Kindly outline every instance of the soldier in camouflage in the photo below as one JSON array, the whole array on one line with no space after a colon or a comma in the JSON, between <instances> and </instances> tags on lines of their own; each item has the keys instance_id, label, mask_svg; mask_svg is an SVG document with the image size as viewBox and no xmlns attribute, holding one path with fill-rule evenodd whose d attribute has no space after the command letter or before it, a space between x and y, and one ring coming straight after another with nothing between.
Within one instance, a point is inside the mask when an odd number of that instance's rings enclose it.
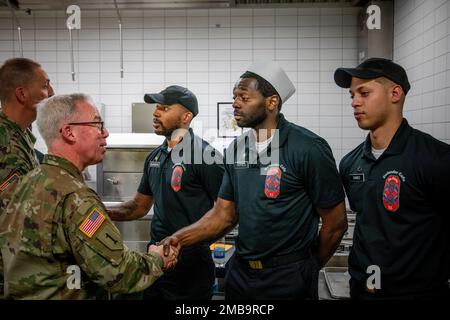
<instances>
[{"instance_id":1,"label":"soldier in camouflage","mask_svg":"<svg viewBox=\"0 0 450 320\"><path fill-rule=\"evenodd\" d=\"M130 293L144 290L163 274L163 270L174 266L178 252L174 248L167 258L163 256L161 246L150 246L148 254L131 251L123 244L121 235L106 213L105 207L96 193L85 184L81 172L88 166L102 161L105 151L106 139L109 134L104 127L98 111L87 96L80 94L54 96L43 102L39 109L37 123L40 132L48 147L49 154L45 155L42 165L24 176L6 209L6 215L14 214L15 219L11 220L5 237L7 241L7 250L3 250L5 269L5 297L13 299L83 299L104 298L106 292L115 293ZM80 270L78 278L71 270Z\"/></svg>"},{"instance_id":2,"label":"soldier in camouflage","mask_svg":"<svg viewBox=\"0 0 450 320\"><path fill-rule=\"evenodd\" d=\"M35 138L29 128L36 117L36 105L42 100L54 94L48 76L38 63L28 59L20 58L6 60L0 68L0 99L2 108L0 112L0 248L4 241L2 236L3 228L5 224L3 212L21 176L38 166L38 163L34 149ZM3 261L0 253L0 299L3 299Z\"/></svg>"}]
</instances>

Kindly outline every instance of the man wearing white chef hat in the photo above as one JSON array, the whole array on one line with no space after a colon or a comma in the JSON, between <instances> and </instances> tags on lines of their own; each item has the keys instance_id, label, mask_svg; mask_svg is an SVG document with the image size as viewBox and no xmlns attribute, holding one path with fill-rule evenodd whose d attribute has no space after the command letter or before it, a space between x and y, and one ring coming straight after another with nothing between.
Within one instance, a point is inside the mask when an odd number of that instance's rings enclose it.
<instances>
[{"instance_id":1,"label":"man wearing white chef hat","mask_svg":"<svg viewBox=\"0 0 450 320\"><path fill-rule=\"evenodd\" d=\"M295 92L295 87L284 70L273 62L257 62L249 67L235 84L233 91L234 118L239 126L253 129L237 138L227 149L224 179L215 206L198 222L178 231L163 241L165 246L172 245L184 247L206 239L214 239L223 234L239 223L239 236L236 241L236 251L228 263L225 285L225 299L318 299L318 272L333 254L347 227L343 190L331 150L326 141L312 132L288 121L279 110ZM278 159L270 158L270 162L264 161L269 153L278 155ZM322 218L322 227L318 235L318 219Z\"/></svg>"}]
</instances>

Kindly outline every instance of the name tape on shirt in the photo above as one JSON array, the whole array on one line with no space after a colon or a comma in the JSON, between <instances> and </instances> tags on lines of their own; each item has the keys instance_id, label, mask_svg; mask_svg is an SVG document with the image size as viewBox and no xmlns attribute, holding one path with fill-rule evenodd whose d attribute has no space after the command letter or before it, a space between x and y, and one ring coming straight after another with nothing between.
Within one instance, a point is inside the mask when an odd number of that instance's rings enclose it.
<instances>
[{"instance_id":1,"label":"name tape on shirt","mask_svg":"<svg viewBox=\"0 0 450 320\"><path fill-rule=\"evenodd\" d=\"M156 161L150 161L150 167L157 168L161 167L160 166L160 162Z\"/></svg>"},{"instance_id":2,"label":"name tape on shirt","mask_svg":"<svg viewBox=\"0 0 450 320\"><path fill-rule=\"evenodd\" d=\"M355 174L349 174L350 183L351 182L364 182L365 180L365 178L364 173L359 173Z\"/></svg>"},{"instance_id":3,"label":"name tape on shirt","mask_svg":"<svg viewBox=\"0 0 450 320\"><path fill-rule=\"evenodd\" d=\"M19 178L19 174L15 173L14 173L8 177L0 186L0 193L4 191L10 185Z\"/></svg>"},{"instance_id":4,"label":"name tape on shirt","mask_svg":"<svg viewBox=\"0 0 450 320\"><path fill-rule=\"evenodd\" d=\"M100 212L98 208L94 208L88 216L80 226L79 229L82 232L88 237L91 238L102 224L105 220L105 216Z\"/></svg>"}]
</instances>

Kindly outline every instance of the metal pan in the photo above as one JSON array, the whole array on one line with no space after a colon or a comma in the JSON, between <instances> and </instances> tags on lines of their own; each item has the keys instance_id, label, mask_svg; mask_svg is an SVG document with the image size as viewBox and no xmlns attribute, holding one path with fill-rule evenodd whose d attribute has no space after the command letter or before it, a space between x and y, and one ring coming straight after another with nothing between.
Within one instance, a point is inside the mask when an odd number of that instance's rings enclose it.
<instances>
[{"instance_id":1,"label":"metal pan","mask_svg":"<svg viewBox=\"0 0 450 320\"><path fill-rule=\"evenodd\" d=\"M323 269L326 283L332 297L336 299L350 299L350 293L349 282L350 276L347 268L341 267L325 267Z\"/></svg>"}]
</instances>

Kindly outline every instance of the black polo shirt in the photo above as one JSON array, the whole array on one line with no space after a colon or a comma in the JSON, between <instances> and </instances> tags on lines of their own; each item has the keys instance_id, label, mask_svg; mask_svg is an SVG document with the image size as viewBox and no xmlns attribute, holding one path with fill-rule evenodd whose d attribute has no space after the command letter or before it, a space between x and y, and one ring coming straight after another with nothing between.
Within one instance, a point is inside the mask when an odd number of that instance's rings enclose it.
<instances>
[{"instance_id":1,"label":"black polo shirt","mask_svg":"<svg viewBox=\"0 0 450 320\"><path fill-rule=\"evenodd\" d=\"M257 260L298 251L310 250L317 238L319 215L314 211L314 207L329 208L344 200L343 190L332 152L326 141L310 131L289 122L280 113L278 128L272 141L269 145L270 155L277 152L279 160L268 165L266 160L260 158L256 151L254 135L248 132L234 141L227 150L224 179L219 194L220 198L235 202L236 211L239 216L239 232L236 244L236 254L245 259ZM276 147L276 138L279 142L279 148ZM258 161L251 161L253 156Z\"/></svg>"},{"instance_id":2,"label":"black polo shirt","mask_svg":"<svg viewBox=\"0 0 450 320\"><path fill-rule=\"evenodd\" d=\"M220 153L199 137L194 135L193 131L189 128L189 133L184 137L183 141L176 145L173 150L168 151L167 140L160 146L151 152L145 162L143 175L138 189L140 193L152 196L154 201L154 213L151 226L151 239L153 243L161 240L180 229L197 221L209 210L213 207L222 181L223 173L223 159ZM212 161L215 156L216 163Z\"/></svg>"},{"instance_id":3,"label":"black polo shirt","mask_svg":"<svg viewBox=\"0 0 450 320\"><path fill-rule=\"evenodd\" d=\"M372 154L370 137L363 143L343 158L340 164L340 172L352 210L357 212L352 249L349 258L349 270L353 279L365 287L368 275L366 271L368 266L375 265L379 267L381 272L381 289L387 295L398 295L433 290L444 285L449 277L450 243L449 213L450 157L450 146L424 133L409 126L407 120L404 119L385 152L376 160Z\"/></svg>"}]
</instances>

